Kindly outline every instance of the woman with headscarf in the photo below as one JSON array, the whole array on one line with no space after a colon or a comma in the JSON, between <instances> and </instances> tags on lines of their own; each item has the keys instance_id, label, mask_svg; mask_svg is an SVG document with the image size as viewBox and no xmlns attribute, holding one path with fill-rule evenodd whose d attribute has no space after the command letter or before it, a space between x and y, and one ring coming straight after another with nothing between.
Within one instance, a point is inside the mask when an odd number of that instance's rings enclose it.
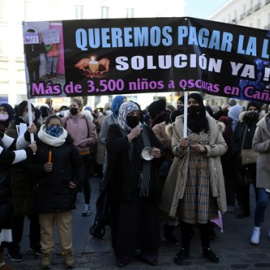
<instances>
[{"instance_id":1,"label":"woman with headscarf","mask_svg":"<svg viewBox=\"0 0 270 270\"><path fill-rule=\"evenodd\" d=\"M182 242L182 246L180 250L174 258L175 263L181 264L183 260L189 258L190 237L193 224L198 224L200 233L203 257L213 262L219 262L219 257L210 247L210 238L211 226L209 220L218 218L218 211L219 209L222 213L226 211L226 198L222 168L220 158L227 150L227 146L223 137L221 125L213 118L207 114L201 94L193 93L188 96L187 136L183 137L183 115L176 118L173 128L172 143L172 151L175 156L165 183L162 196L161 209L166 212L172 217L179 216Z\"/></svg>"},{"instance_id":2,"label":"woman with headscarf","mask_svg":"<svg viewBox=\"0 0 270 270\"><path fill-rule=\"evenodd\" d=\"M126 97L122 96L117 96L113 99L112 103L111 108L112 113L106 116L105 117L102 122L98 138L99 143L103 145L105 145L105 142L107 134L108 127L113 124L117 124L118 122L118 117L119 109L122 104L123 103L127 101ZM104 176L107 168L107 152L105 148L103 167L103 174ZM100 188L101 190L104 188L105 184L104 180L103 178L100 184Z\"/></svg>"},{"instance_id":3,"label":"woman with headscarf","mask_svg":"<svg viewBox=\"0 0 270 270\"><path fill-rule=\"evenodd\" d=\"M144 125L139 122L140 112L139 108L134 102L127 102L122 104L119 110L118 123L109 126L106 140L106 144L108 155L108 166L106 175L110 206L111 220L112 245L114 250L117 266L122 267L129 263L132 259L137 249L141 251L142 260L151 265L156 265L158 260L158 251L160 243L158 202L160 197L160 183L158 179L158 167L161 163L162 152L162 145L156 137L150 127ZM152 149L147 158L142 151L146 147L151 147Z\"/></svg>"}]
</instances>

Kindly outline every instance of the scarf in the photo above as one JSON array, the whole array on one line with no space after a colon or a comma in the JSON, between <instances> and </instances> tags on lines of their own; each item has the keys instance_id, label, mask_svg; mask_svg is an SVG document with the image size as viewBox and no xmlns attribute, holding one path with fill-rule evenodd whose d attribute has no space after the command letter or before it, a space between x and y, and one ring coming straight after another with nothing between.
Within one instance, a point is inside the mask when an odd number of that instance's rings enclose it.
<instances>
[{"instance_id":1,"label":"scarf","mask_svg":"<svg viewBox=\"0 0 270 270\"><path fill-rule=\"evenodd\" d=\"M43 124L40 129L38 133L38 138L44 143L54 147L58 147L64 144L66 140L67 135L67 131L63 128L63 132L58 138L51 136L50 135L46 133L46 129L45 124Z\"/></svg>"},{"instance_id":2,"label":"scarf","mask_svg":"<svg viewBox=\"0 0 270 270\"><path fill-rule=\"evenodd\" d=\"M149 187L150 179L151 165L151 161L143 160L143 166L141 174L140 172L140 177L138 187L140 191L139 194L140 197L149 197ZM144 125L141 125L142 130L141 132L141 136L143 141L144 147L151 147L147 131ZM133 141L130 142L129 155L129 159L131 163L132 156L134 152L134 148ZM120 130L123 136L127 136L128 135L128 131L120 127Z\"/></svg>"}]
</instances>

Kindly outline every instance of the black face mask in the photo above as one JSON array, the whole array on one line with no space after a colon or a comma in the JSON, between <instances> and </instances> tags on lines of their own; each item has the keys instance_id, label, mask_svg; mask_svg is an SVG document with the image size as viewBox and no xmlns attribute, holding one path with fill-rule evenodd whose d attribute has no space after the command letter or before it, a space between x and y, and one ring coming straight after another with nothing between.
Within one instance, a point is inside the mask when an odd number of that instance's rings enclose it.
<instances>
[{"instance_id":1,"label":"black face mask","mask_svg":"<svg viewBox=\"0 0 270 270\"><path fill-rule=\"evenodd\" d=\"M76 115L78 113L78 109L73 107L71 109L70 107L70 112L72 115Z\"/></svg>"},{"instance_id":2,"label":"black face mask","mask_svg":"<svg viewBox=\"0 0 270 270\"><path fill-rule=\"evenodd\" d=\"M139 124L139 116L127 116L126 118L126 122L129 127L133 129L134 128Z\"/></svg>"},{"instance_id":3,"label":"black face mask","mask_svg":"<svg viewBox=\"0 0 270 270\"><path fill-rule=\"evenodd\" d=\"M189 115L196 118L200 116L199 115L201 114L201 107L199 106L190 106L189 105L188 110Z\"/></svg>"},{"instance_id":4,"label":"black face mask","mask_svg":"<svg viewBox=\"0 0 270 270\"><path fill-rule=\"evenodd\" d=\"M259 113L256 111L250 111L247 113L247 117L253 120L257 120L258 116L259 118Z\"/></svg>"}]
</instances>

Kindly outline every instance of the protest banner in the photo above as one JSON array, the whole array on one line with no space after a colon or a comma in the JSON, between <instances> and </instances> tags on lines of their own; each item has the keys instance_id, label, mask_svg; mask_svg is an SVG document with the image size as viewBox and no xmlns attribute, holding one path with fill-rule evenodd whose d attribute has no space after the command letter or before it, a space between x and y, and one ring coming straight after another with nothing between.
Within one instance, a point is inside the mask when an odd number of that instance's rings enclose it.
<instances>
[{"instance_id":1,"label":"protest banner","mask_svg":"<svg viewBox=\"0 0 270 270\"><path fill-rule=\"evenodd\" d=\"M42 76L42 80L34 82L28 87L28 98L42 97L108 95L130 94L181 91L201 91L211 95L222 96L248 100L255 100L265 103L270 103L269 31L188 17L182 18L156 18L122 19L78 20L61 21L60 40L62 47L60 54L64 59L63 83L56 83L53 79L47 80L46 76ZM42 28L42 22L36 22L36 29ZM27 32L27 22L24 22L24 32ZM46 22L49 28L50 23Z\"/></svg>"},{"instance_id":2,"label":"protest banner","mask_svg":"<svg viewBox=\"0 0 270 270\"><path fill-rule=\"evenodd\" d=\"M43 41L45 45L51 44L60 43L59 29L48 29L50 30L46 30L42 32Z\"/></svg>"}]
</instances>

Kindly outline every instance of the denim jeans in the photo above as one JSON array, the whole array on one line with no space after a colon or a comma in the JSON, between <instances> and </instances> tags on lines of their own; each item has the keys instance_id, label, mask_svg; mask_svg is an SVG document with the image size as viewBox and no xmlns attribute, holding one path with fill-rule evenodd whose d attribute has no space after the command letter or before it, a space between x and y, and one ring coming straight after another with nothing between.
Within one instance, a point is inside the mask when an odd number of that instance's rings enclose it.
<instances>
[{"instance_id":1,"label":"denim jeans","mask_svg":"<svg viewBox=\"0 0 270 270\"><path fill-rule=\"evenodd\" d=\"M47 68L46 66L47 75L55 74L57 73L57 69L58 57L47 57Z\"/></svg>"},{"instance_id":2,"label":"denim jeans","mask_svg":"<svg viewBox=\"0 0 270 270\"><path fill-rule=\"evenodd\" d=\"M265 188L259 188L257 189L258 193L258 199L256 205L255 211L254 222L255 227L260 227L261 223L263 223L264 219L264 216L265 210L269 202L270 198L270 193L268 192L266 192Z\"/></svg>"}]
</instances>

